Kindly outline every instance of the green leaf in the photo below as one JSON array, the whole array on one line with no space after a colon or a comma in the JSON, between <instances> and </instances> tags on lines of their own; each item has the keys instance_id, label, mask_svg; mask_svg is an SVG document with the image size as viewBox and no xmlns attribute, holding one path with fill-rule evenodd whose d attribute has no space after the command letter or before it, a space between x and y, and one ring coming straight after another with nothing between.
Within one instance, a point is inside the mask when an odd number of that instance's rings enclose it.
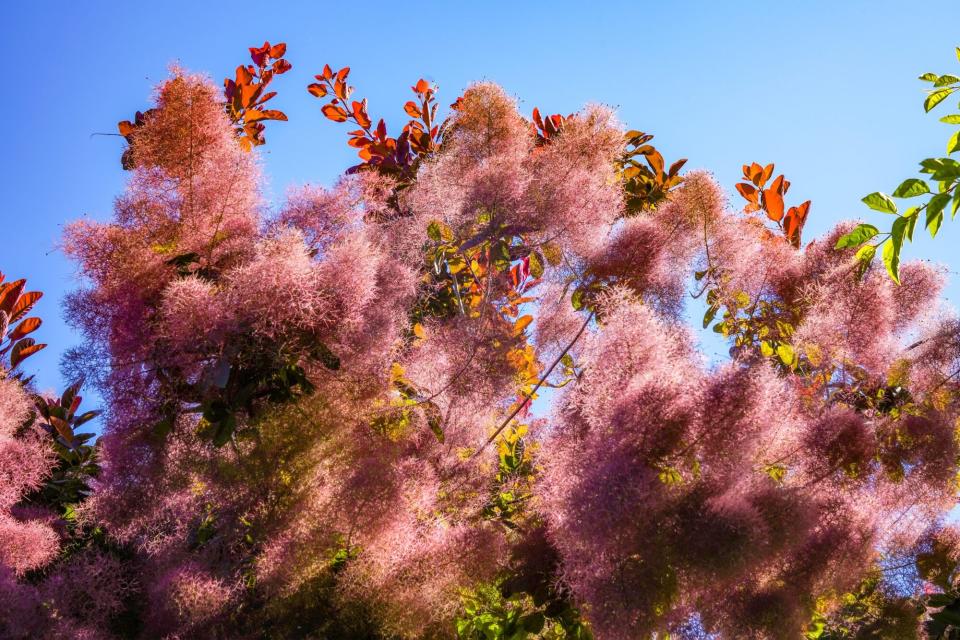
<instances>
[{"instance_id":1,"label":"green leaf","mask_svg":"<svg viewBox=\"0 0 960 640\"><path fill-rule=\"evenodd\" d=\"M952 220L956 215L959 208L960 210L960 188L955 188L953 199L951 216Z\"/></svg>"},{"instance_id":2,"label":"green leaf","mask_svg":"<svg viewBox=\"0 0 960 640\"><path fill-rule=\"evenodd\" d=\"M928 207L926 218L926 226L932 238L935 238L943 221L943 215L942 211L938 212L932 212Z\"/></svg>"},{"instance_id":3,"label":"green leaf","mask_svg":"<svg viewBox=\"0 0 960 640\"><path fill-rule=\"evenodd\" d=\"M957 130L950 139L947 144L947 155L951 154L956 151L960 150L960 130Z\"/></svg>"},{"instance_id":4,"label":"green leaf","mask_svg":"<svg viewBox=\"0 0 960 640\"><path fill-rule=\"evenodd\" d=\"M574 309L580 311L583 307L583 303L584 289L578 288L573 292L571 299L571 303Z\"/></svg>"},{"instance_id":5,"label":"green leaf","mask_svg":"<svg viewBox=\"0 0 960 640\"><path fill-rule=\"evenodd\" d=\"M939 77L936 73L928 72L918 77L919 80L930 82L936 82Z\"/></svg>"},{"instance_id":6,"label":"green leaf","mask_svg":"<svg viewBox=\"0 0 960 640\"><path fill-rule=\"evenodd\" d=\"M857 226L849 233L841 237L836 244L835 249L840 249L853 247L857 247L880 233L878 228L872 225L863 223Z\"/></svg>"},{"instance_id":7,"label":"green leaf","mask_svg":"<svg viewBox=\"0 0 960 640\"><path fill-rule=\"evenodd\" d=\"M948 87L933 91L930 93L924 102L924 108L927 113L941 102L952 94L958 87Z\"/></svg>"},{"instance_id":8,"label":"green leaf","mask_svg":"<svg viewBox=\"0 0 960 640\"><path fill-rule=\"evenodd\" d=\"M441 242L442 238L441 232L440 223L436 221L434 221L428 224L427 231L428 237L433 241L437 243Z\"/></svg>"},{"instance_id":9,"label":"green leaf","mask_svg":"<svg viewBox=\"0 0 960 640\"><path fill-rule=\"evenodd\" d=\"M919 196L931 192L925 181L915 178L911 178L902 182L892 194L893 197L902 198L910 198Z\"/></svg>"},{"instance_id":10,"label":"green leaf","mask_svg":"<svg viewBox=\"0 0 960 640\"><path fill-rule=\"evenodd\" d=\"M862 198L862 201L869 207L874 210L886 213L897 214L897 209L896 204L886 195L881 192L874 192Z\"/></svg>"},{"instance_id":11,"label":"green leaf","mask_svg":"<svg viewBox=\"0 0 960 640\"><path fill-rule=\"evenodd\" d=\"M904 236L906 232L909 220L905 218L898 218L894 223L891 230L891 235L888 241L884 244L883 261L892 280L900 285L899 272L900 254Z\"/></svg>"},{"instance_id":12,"label":"green leaf","mask_svg":"<svg viewBox=\"0 0 960 640\"><path fill-rule=\"evenodd\" d=\"M543 276L544 270L544 266L543 261L537 252L532 252L529 257L529 265L530 273L533 278L539 278Z\"/></svg>"},{"instance_id":13,"label":"green leaf","mask_svg":"<svg viewBox=\"0 0 960 640\"><path fill-rule=\"evenodd\" d=\"M906 227L905 235L908 240L912 242L913 238L913 234L916 224L918 218L917 214L920 208L918 207L912 207L902 215L903 217L908 220Z\"/></svg>"},{"instance_id":14,"label":"green leaf","mask_svg":"<svg viewBox=\"0 0 960 640\"><path fill-rule=\"evenodd\" d=\"M859 249L855 256L857 264L856 270L857 278L861 278L866 271L875 256L877 247L874 245L865 245Z\"/></svg>"},{"instance_id":15,"label":"green leaf","mask_svg":"<svg viewBox=\"0 0 960 640\"><path fill-rule=\"evenodd\" d=\"M718 305L711 305L707 310L704 315L703 320L703 328L706 329L714 319L718 310Z\"/></svg>"},{"instance_id":16,"label":"green leaf","mask_svg":"<svg viewBox=\"0 0 960 640\"><path fill-rule=\"evenodd\" d=\"M940 122L948 124L960 124L960 114L951 114L940 118Z\"/></svg>"},{"instance_id":17,"label":"green leaf","mask_svg":"<svg viewBox=\"0 0 960 640\"><path fill-rule=\"evenodd\" d=\"M850 247L858 247L865 242L879 233L881 231L871 224L859 224L849 233L840 237L834 249L846 249Z\"/></svg>"},{"instance_id":18,"label":"green leaf","mask_svg":"<svg viewBox=\"0 0 960 640\"><path fill-rule=\"evenodd\" d=\"M949 74L946 74L939 77L936 81L934 85L935 87L939 87L948 85L960 82L960 78Z\"/></svg>"}]
</instances>

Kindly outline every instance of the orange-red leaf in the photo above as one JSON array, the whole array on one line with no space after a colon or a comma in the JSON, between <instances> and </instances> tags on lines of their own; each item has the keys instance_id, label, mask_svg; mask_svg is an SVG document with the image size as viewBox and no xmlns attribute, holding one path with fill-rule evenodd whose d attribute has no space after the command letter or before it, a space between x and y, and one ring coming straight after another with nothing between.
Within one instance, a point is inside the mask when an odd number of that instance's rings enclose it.
<instances>
[{"instance_id":1,"label":"orange-red leaf","mask_svg":"<svg viewBox=\"0 0 960 640\"><path fill-rule=\"evenodd\" d=\"M350 71L350 67L344 67L337 72L336 76L336 80L340 82L345 82L346 79Z\"/></svg>"},{"instance_id":2,"label":"orange-red leaf","mask_svg":"<svg viewBox=\"0 0 960 640\"><path fill-rule=\"evenodd\" d=\"M279 110L272 110L271 109L259 111L263 114L263 119L275 120L280 121L287 121L288 119L285 113Z\"/></svg>"},{"instance_id":3,"label":"orange-red leaf","mask_svg":"<svg viewBox=\"0 0 960 640\"><path fill-rule=\"evenodd\" d=\"M761 185L765 184L767 180L771 177L774 170L774 163L769 163L771 164L766 165L763 170L761 176Z\"/></svg>"},{"instance_id":4,"label":"orange-red leaf","mask_svg":"<svg viewBox=\"0 0 960 640\"><path fill-rule=\"evenodd\" d=\"M15 341L21 339L39 328L42 323L41 319L37 317L33 317L23 320L9 335L10 341Z\"/></svg>"},{"instance_id":5,"label":"orange-red leaf","mask_svg":"<svg viewBox=\"0 0 960 640\"><path fill-rule=\"evenodd\" d=\"M430 84L424 79L419 79L413 89L416 93L421 94L426 93L430 88Z\"/></svg>"},{"instance_id":6,"label":"orange-red leaf","mask_svg":"<svg viewBox=\"0 0 960 640\"><path fill-rule=\"evenodd\" d=\"M10 282L0 288L0 311L4 311L12 316L12 311L19 299L25 285L26 279L19 280Z\"/></svg>"},{"instance_id":7,"label":"orange-red leaf","mask_svg":"<svg viewBox=\"0 0 960 640\"><path fill-rule=\"evenodd\" d=\"M37 301L43 296L42 292L34 291L21 294L10 312L10 322L15 322L21 317L30 311Z\"/></svg>"},{"instance_id":8,"label":"orange-red leaf","mask_svg":"<svg viewBox=\"0 0 960 640\"><path fill-rule=\"evenodd\" d=\"M421 111L413 101L409 101L405 103L404 108L405 112L411 117L415 118L419 118L421 115Z\"/></svg>"},{"instance_id":9,"label":"orange-red leaf","mask_svg":"<svg viewBox=\"0 0 960 640\"><path fill-rule=\"evenodd\" d=\"M365 129L368 129L372 123L367 113L364 103L356 101L352 101L352 108L354 117L360 126Z\"/></svg>"},{"instance_id":10,"label":"orange-red leaf","mask_svg":"<svg viewBox=\"0 0 960 640\"><path fill-rule=\"evenodd\" d=\"M275 59L283 57L286 51L286 43L279 43L272 46L269 52L270 57Z\"/></svg>"},{"instance_id":11,"label":"orange-red leaf","mask_svg":"<svg viewBox=\"0 0 960 640\"><path fill-rule=\"evenodd\" d=\"M282 74L288 71L292 68L292 64L286 60L280 59L282 60L277 60L273 63L272 68L273 72L278 75Z\"/></svg>"},{"instance_id":12,"label":"orange-red leaf","mask_svg":"<svg viewBox=\"0 0 960 640\"><path fill-rule=\"evenodd\" d=\"M752 184L746 183L737 183L735 187L742 197L743 197L750 202L756 202L757 198L757 189Z\"/></svg>"},{"instance_id":13,"label":"orange-red leaf","mask_svg":"<svg viewBox=\"0 0 960 640\"><path fill-rule=\"evenodd\" d=\"M135 126L129 120L125 120L118 123L118 129L121 136L127 137L135 131Z\"/></svg>"},{"instance_id":14,"label":"orange-red leaf","mask_svg":"<svg viewBox=\"0 0 960 640\"><path fill-rule=\"evenodd\" d=\"M776 222L780 222L784 214L784 202L781 193L773 187L763 190L763 202L768 218Z\"/></svg>"},{"instance_id":15,"label":"orange-red leaf","mask_svg":"<svg viewBox=\"0 0 960 640\"><path fill-rule=\"evenodd\" d=\"M329 119L336 122L345 122L348 118L347 111L338 106L332 104L328 104L321 108L324 115Z\"/></svg>"},{"instance_id":16,"label":"orange-red leaf","mask_svg":"<svg viewBox=\"0 0 960 640\"><path fill-rule=\"evenodd\" d=\"M325 64L322 73L322 79L330 80L333 76L332 70L328 64Z\"/></svg>"},{"instance_id":17,"label":"orange-red leaf","mask_svg":"<svg viewBox=\"0 0 960 640\"><path fill-rule=\"evenodd\" d=\"M809 200L796 207L791 207L784 222L784 232L786 236L795 246L799 246L800 242L800 236L808 215L811 202Z\"/></svg>"},{"instance_id":18,"label":"orange-red leaf","mask_svg":"<svg viewBox=\"0 0 960 640\"><path fill-rule=\"evenodd\" d=\"M328 90L326 86L318 83L312 83L307 87L309 92L314 96L319 98L324 97L328 94Z\"/></svg>"}]
</instances>

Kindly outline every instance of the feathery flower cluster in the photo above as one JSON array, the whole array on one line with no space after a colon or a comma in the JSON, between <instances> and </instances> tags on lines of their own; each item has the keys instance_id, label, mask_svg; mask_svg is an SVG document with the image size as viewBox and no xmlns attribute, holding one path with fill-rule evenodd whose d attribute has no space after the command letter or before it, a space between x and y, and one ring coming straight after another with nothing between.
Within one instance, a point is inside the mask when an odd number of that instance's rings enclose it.
<instances>
[{"instance_id":1,"label":"feathery flower cluster","mask_svg":"<svg viewBox=\"0 0 960 640\"><path fill-rule=\"evenodd\" d=\"M409 184L365 168L328 188L293 189L276 217L264 220L256 155L242 152L216 90L206 79L177 71L156 90L155 107L130 136L133 175L110 223L79 222L68 228L64 247L87 279L68 307L89 343L74 355L76 368L95 366L108 417L98 448L103 469L69 527L23 499L46 479L53 463L47 440L23 425L31 405L19 382L0 376L0 628L9 637L260 637L267 627L281 637L454 637L466 595L494 586L515 607L527 606L559 624L589 624L599 638L684 637L774 638L800 637L822 600L855 588L884 557L930 548L955 491L957 399L953 373L960 364L957 322L935 312L943 275L927 265L904 265L900 289L878 273L853 278L850 253L832 250L845 225L799 251L749 217L728 210L721 190L707 173L693 172L653 210L631 215L623 202L624 133L608 108L590 107L565 119L559 132L541 140L504 90L487 82L466 89L435 153L421 161ZM695 273L734 348L730 362L709 368L684 322L684 295ZM546 385L557 385L549 421L529 419L529 400Z\"/></svg>"}]
</instances>

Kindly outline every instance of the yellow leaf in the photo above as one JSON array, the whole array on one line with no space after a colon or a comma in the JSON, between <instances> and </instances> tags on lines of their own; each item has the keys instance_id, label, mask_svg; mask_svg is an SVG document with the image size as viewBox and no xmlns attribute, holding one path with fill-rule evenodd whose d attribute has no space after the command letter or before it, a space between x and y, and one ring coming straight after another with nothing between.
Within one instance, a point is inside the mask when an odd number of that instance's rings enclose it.
<instances>
[{"instance_id":1,"label":"yellow leaf","mask_svg":"<svg viewBox=\"0 0 960 640\"><path fill-rule=\"evenodd\" d=\"M795 353L791 345L783 343L778 345L776 351L778 356L785 366L790 366L794 365Z\"/></svg>"},{"instance_id":2,"label":"yellow leaf","mask_svg":"<svg viewBox=\"0 0 960 640\"><path fill-rule=\"evenodd\" d=\"M765 357L771 357L774 352L772 345L767 341L763 341L760 346L761 354Z\"/></svg>"}]
</instances>

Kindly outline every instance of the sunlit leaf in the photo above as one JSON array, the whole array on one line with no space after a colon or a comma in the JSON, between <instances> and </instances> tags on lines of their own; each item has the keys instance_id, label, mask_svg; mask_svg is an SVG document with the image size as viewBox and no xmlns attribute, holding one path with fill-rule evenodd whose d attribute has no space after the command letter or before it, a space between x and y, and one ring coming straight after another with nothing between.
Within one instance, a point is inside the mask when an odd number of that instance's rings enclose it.
<instances>
[{"instance_id":1,"label":"sunlit leaf","mask_svg":"<svg viewBox=\"0 0 960 640\"><path fill-rule=\"evenodd\" d=\"M862 202L872 209L885 213L897 214L897 209L896 204L886 195L881 192L874 192L862 198Z\"/></svg>"}]
</instances>

